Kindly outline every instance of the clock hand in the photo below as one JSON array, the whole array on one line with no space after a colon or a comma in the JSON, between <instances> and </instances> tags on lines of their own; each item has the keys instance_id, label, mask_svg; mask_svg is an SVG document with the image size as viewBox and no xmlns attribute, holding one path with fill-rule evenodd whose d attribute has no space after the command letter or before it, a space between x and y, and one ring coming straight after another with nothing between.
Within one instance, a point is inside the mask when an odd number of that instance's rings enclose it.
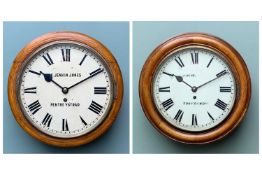
<instances>
[{"instance_id":1,"label":"clock hand","mask_svg":"<svg viewBox=\"0 0 262 175\"><path fill-rule=\"evenodd\" d=\"M69 89L64 87L63 87L53 80L52 74L43 73L41 70L40 73L41 74L44 76L45 81L50 82L52 82L60 88L62 89L62 92L66 94L66 93L69 91L65 89Z\"/></svg>"},{"instance_id":2,"label":"clock hand","mask_svg":"<svg viewBox=\"0 0 262 175\"><path fill-rule=\"evenodd\" d=\"M193 87L184 81L182 76L177 76L173 74L176 78L178 82L182 82L191 88Z\"/></svg>"},{"instance_id":3,"label":"clock hand","mask_svg":"<svg viewBox=\"0 0 262 175\"><path fill-rule=\"evenodd\" d=\"M220 73L215 76L218 76L210 80L205 83L204 83L201 85L197 87L195 88L198 89L201 87L202 87L207 84L214 81L215 80L223 76L227 73L229 72L224 71Z\"/></svg>"},{"instance_id":4,"label":"clock hand","mask_svg":"<svg viewBox=\"0 0 262 175\"><path fill-rule=\"evenodd\" d=\"M178 82L182 82L188 86L192 89L193 87L186 82L184 81L182 76L178 76L174 74L164 73L171 76L174 76Z\"/></svg>"},{"instance_id":5,"label":"clock hand","mask_svg":"<svg viewBox=\"0 0 262 175\"><path fill-rule=\"evenodd\" d=\"M91 75L86 78L78 82L67 88L68 90L74 87L87 80L102 72L103 72L104 69L99 69L101 68L97 69L97 70L90 73L90 74Z\"/></svg>"}]
</instances>

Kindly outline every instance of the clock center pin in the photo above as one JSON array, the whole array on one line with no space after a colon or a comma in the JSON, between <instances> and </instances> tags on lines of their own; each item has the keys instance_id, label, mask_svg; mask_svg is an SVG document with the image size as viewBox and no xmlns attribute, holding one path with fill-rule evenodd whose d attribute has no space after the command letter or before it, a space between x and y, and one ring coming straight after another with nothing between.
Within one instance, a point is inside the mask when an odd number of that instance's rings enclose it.
<instances>
[{"instance_id":1,"label":"clock center pin","mask_svg":"<svg viewBox=\"0 0 262 175\"><path fill-rule=\"evenodd\" d=\"M197 87L195 86L192 87L192 92L196 92L197 91Z\"/></svg>"},{"instance_id":2,"label":"clock center pin","mask_svg":"<svg viewBox=\"0 0 262 175\"><path fill-rule=\"evenodd\" d=\"M68 93L68 88L64 87L63 86L62 91L65 95L66 94Z\"/></svg>"}]
</instances>

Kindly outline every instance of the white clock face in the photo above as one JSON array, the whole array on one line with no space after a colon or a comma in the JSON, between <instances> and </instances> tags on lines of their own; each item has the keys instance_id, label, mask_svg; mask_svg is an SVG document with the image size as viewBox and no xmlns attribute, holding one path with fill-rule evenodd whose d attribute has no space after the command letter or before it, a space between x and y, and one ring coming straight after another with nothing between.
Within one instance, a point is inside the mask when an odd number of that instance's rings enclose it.
<instances>
[{"instance_id":1,"label":"white clock face","mask_svg":"<svg viewBox=\"0 0 262 175\"><path fill-rule=\"evenodd\" d=\"M35 53L24 66L19 78L18 90L20 105L27 118L36 128L49 135L56 137L68 138L75 137L88 133L95 129L105 118L111 106L113 95L113 84L111 78L111 74L107 65L101 56L88 47L74 42L65 41L63 42L57 42L44 46Z\"/></svg>"},{"instance_id":2,"label":"white clock face","mask_svg":"<svg viewBox=\"0 0 262 175\"><path fill-rule=\"evenodd\" d=\"M217 53L209 49L203 47L191 46L176 51L167 56L160 64L154 76L152 91L155 105L162 116L172 125L183 130L193 132L198 132L210 129L218 125L227 118L234 105L237 89L232 71L223 57Z\"/></svg>"}]
</instances>

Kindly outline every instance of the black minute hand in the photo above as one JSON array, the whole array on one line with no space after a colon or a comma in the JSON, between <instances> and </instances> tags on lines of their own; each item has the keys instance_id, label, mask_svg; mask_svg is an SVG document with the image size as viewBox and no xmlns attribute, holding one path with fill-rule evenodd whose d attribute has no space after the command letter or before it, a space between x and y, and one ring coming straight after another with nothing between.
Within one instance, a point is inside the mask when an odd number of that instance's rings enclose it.
<instances>
[{"instance_id":1,"label":"black minute hand","mask_svg":"<svg viewBox=\"0 0 262 175\"><path fill-rule=\"evenodd\" d=\"M87 80L102 72L104 71L104 69L100 69L100 68L96 70L90 73L90 74L91 75L86 78L80 81L75 84L71 85L73 86L68 87L68 90L74 87Z\"/></svg>"}]
</instances>

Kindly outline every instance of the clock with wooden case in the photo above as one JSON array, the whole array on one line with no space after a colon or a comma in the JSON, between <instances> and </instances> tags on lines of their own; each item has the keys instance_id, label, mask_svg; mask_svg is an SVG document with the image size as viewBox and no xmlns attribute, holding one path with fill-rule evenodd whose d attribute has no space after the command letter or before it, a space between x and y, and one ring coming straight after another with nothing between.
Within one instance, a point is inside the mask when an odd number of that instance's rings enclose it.
<instances>
[{"instance_id":1,"label":"clock with wooden case","mask_svg":"<svg viewBox=\"0 0 262 175\"><path fill-rule=\"evenodd\" d=\"M10 106L16 120L25 131L35 138L45 143L56 146L63 147L72 147L81 145L92 141L100 136L108 130L115 120L121 105L123 94L123 83L120 69L113 55L102 43L91 37L80 33L70 32L55 32L47 34L35 39L23 48L14 60L9 76L8 85L8 94Z\"/></svg>"},{"instance_id":2,"label":"clock with wooden case","mask_svg":"<svg viewBox=\"0 0 262 175\"><path fill-rule=\"evenodd\" d=\"M186 33L170 39L158 46L150 55L145 63L140 76L139 89L140 99L145 115L155 128L157 128L164 135L174 140L185 143L196 144L200 144L212 142L222 138L232 131L242 120L248 108L251 92L251 82L247 66L239 53L227 42L217 37L208 34L200 33Z\"/></svg>"}]
</instances>

